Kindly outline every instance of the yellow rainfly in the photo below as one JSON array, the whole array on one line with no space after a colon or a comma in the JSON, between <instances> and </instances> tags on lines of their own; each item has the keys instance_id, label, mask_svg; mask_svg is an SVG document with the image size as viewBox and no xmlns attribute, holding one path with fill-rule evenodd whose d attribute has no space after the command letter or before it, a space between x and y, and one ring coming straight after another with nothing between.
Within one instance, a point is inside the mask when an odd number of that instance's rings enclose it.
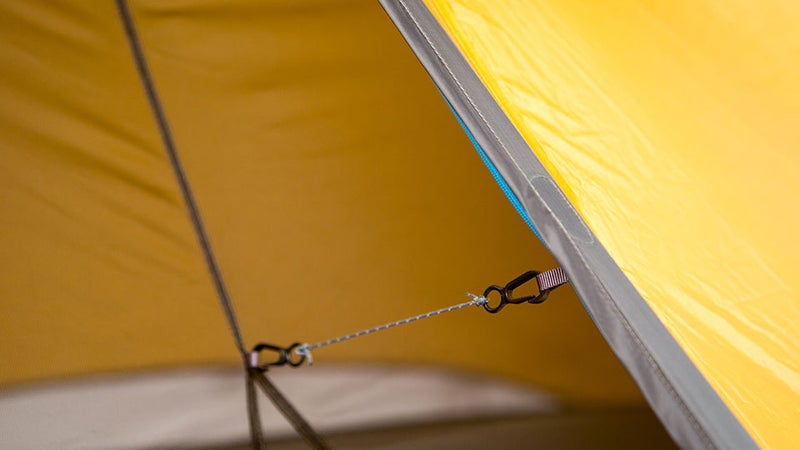
<instances>
[{"instance_id":1,"label":"yellow rainfly","mask_svg":"<svg viewBox=\"0 0 800 450\"><path fill-rule=\"evenodd\" d=\"M666 2L652 5L635 1L587 2L507 1L501 9L493 1L428 1L429 5L509 117L598 238L699 369L760 446L792 449L800 438L796 424L800 421L800 327L796 326L800 313L800 210L795 206L800 190L800 28L800 8L792 2Z\"/></svg>"}]
</instances>

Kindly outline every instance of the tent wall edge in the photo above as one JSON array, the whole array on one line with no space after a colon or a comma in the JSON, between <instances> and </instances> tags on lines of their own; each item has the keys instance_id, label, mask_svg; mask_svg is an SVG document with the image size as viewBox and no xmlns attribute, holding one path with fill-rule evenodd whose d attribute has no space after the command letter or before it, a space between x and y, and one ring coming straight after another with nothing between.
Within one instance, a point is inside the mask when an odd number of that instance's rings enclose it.
<instances>
[{"instance_id":1,"label":"tent wall edge","mask_svg":"<svg viewBox=\"0 0 800 450\"><path fill-rule=\"evenodd\" d=\"M758 448L752 438L688 357L589 229L488 91L422 0L381 0L382 5L438 87L521 202L540 234L543 243L569 274L576 292L606 340L631 374L652 407L676 442L684 448Z\"/></svg>"}]
</instances>

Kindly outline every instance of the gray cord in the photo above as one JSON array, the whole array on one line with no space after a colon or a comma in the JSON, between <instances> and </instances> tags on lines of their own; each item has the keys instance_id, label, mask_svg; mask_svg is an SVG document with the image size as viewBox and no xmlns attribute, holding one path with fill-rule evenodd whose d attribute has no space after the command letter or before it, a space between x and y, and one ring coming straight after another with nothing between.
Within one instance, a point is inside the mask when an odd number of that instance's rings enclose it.
<instances>
[{"instance_id":1,"label":"gray cord","mask_svg":"<svg viewBox=\"0 0 800 450\"><path fill-rule=\"evenodd\" d=\"M484 297L468 293L467 296L471 297L473 300L456 305L422 314L386 324L338 337L313 344L302 344L295 349L295 353L301 356L305 356L309 364L313 364L311 351L326 346L346 341L352 339L388 329L420 320L455 311L471 306L476 306L481 307L489 301Z\"/></svg>"}]
</instances>

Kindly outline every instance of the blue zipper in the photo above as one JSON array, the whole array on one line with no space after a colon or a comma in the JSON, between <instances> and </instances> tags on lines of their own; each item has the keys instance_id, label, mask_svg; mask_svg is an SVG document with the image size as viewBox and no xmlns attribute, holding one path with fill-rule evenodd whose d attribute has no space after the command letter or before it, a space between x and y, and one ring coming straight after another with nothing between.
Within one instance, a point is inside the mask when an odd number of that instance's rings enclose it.
<instances>
[{"instance_id":1,"label":"blue zipper","mask_svg":"<svg viewBox=\"0 0 800 450\"><path fill-rule=\"evenodd\" d=\"M465 132L484 163L503 192L520 216L539 239L541 240L541 237L528 216L524 208L519 200L513 192L477 141L448 100L443 96L448 106L462 128Z\"/></svg>"}]
</instances>

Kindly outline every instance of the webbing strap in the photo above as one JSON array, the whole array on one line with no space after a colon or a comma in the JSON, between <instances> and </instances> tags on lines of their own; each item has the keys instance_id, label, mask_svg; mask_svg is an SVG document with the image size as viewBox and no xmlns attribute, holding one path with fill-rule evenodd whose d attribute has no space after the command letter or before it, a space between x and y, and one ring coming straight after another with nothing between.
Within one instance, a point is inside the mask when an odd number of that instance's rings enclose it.
<instances>
[{"instance_id":1,"label":"webbing strap","mask_svg":"<svg viewBox=\"0 0 800 450\"><path fill-rule=\"evenodd\" d=\"M258 368L248 368L248 372L249 378L257 384L270 399L277 408L312 448L321 450L325 450L329 448L327 444L324 440L309 424L266 376L262 370Z\"/></svg>"},{"instance_id":2,"label":"webbing strap","mask_svg":"<svg viewBox=\"0 0 800 450\"><path fill-rule=\"evenodd\" d=\"M542 291L550 290L569 282L568 277L561 267L556 267L556 268L540 273L536 276L537 282L539 286L539 290Z\"/></svg>"}]
</instances>

